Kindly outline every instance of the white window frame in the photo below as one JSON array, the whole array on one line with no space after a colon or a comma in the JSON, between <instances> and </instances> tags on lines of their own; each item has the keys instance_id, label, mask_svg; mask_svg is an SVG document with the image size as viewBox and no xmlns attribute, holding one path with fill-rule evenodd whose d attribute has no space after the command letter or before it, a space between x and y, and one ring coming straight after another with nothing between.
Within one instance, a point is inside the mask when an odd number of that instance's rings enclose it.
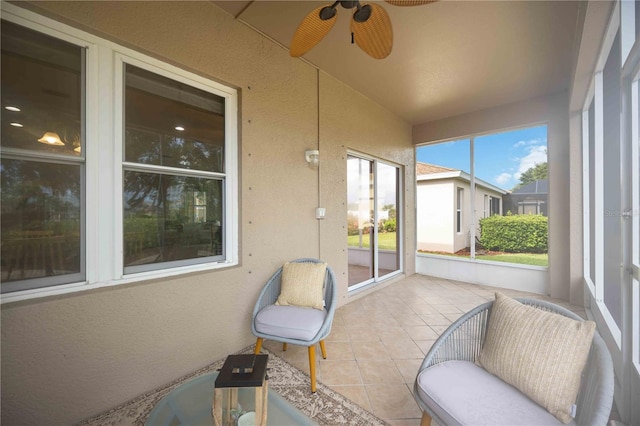
<instances>
[{"instance_id":1,"label":"white window frame","mask_svg":"<svg viewBox=\"0 0 640 426\"><path fill-rule=\"evenodd\" d=\"M464 233L463 216L464 192L464 188L455 185L456 191L456 208L455 212L456 216L456 234L460 234Z\"/></svg>"},{"instance_id":2,"label":"white window frame","mask_svg":"<svg viewBox=\"0 0 640 426\"><path fill-rule=\"evenodd\" d=\"M606 324L617 347L621 347L621 331L605 304L604 291L604 171L603 161L604 157L604 91L603 72L617 33L620 27L619 2L615 8L609 23L591 84L590 92L583 106L583 203L584 207L583 226L584 279L587 287L596 303L592 308L596 308ZM592 101L594 105L594 138L595 146L593 159L589 158L589 110ZM591 165L594 170L594 212L590 212L590 188L588 180L589 172ZM595 259L590 259L590 235L594 231L594 251ZM591 281L590 272L591 262L595 262L595 282ZM591 214L595 217L595 229L589 229Z\"/></svg>"},{"instance_id":3,"label":"white window frame","mask_svg":"<svg viewBox=\"0 0 640 426\"><path fill-rule=\"evenodd\" d=\"M86 203L85 207L86 227L85 257L86 281L2 294L0 301L4 303L125 284L157 278L174 276L196 271L214 270L235 265L239 263L238 150L238 95L237 90L109 41L2 1L2 19L86 48L86 89L85 133L86 138L83 154L86 159ZM226 256L223 261L184 266L124 275L123 263L122 206L123 128L122 100L124 90L122 74L123 62L129 63L217 95L225 99L225 179L224 192L225 244L224 251Z\"/></svg>"}]
</instances>

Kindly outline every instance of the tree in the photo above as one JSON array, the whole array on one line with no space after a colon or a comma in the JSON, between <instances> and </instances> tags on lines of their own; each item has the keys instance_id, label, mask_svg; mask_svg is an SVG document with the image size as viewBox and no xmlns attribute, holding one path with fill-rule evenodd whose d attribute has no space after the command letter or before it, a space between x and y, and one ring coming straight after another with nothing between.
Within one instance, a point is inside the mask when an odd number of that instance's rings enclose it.
<instances>
[{"instance_id":1,"label":"tree","mask_svg":"<svg viewBox=\"0 0 640 426\"><path fill-rule=\"evenodd\" d=\"M539 163L522 173L520 177L520 183L513 188L514 190L533 182L537 180L546 179L548 178L548 162Z\"/></svg>"},{"instance_id":2,"label":"tree","mask_svg":"<svg viewBox=\"0 0 640 426\"><path fill-rule=\"evenodd\" d=\"M384 205L382 209L384 211L389 211L388 218L391 219L395 219L396 217L396 212L395 205L393 204L387 204L389 205Z\"/></svg>"}]
</instances>

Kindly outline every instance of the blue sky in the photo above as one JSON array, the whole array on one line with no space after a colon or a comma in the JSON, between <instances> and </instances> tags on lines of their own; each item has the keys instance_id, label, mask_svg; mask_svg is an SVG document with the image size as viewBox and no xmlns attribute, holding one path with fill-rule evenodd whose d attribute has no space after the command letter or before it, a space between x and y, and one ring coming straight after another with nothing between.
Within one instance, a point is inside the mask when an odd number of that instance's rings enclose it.
<instances>
[{"instance_id":1,"label":"blue sky","mask_svg":"<svg viewBox=\"0 0 640 426\"><path fill-rule=\"evenodd\" d=\"M479 136L474 139L475 163L475 171L476 177L508 191L519 183L519 178L522 173L537 164L547 162L547 126L542 126L534 127L489 135ZM468 173L470 169L470 139L464 139L459 141L447 142L417 148L417 161L463 170Z\"/></svg>"}]
</instances>

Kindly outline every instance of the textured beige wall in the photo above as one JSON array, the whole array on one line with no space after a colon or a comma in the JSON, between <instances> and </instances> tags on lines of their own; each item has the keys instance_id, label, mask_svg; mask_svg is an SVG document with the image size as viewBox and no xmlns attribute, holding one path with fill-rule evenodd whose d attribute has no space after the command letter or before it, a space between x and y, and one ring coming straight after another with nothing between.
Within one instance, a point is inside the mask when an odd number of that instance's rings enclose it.
<instances>
[{"instance_id":1,"label":"textured beige wall","mask_svg":"<svg viewBox=\"0 0 640 426\"><path fill-rule=\"evenodd\" d=\"M349 148L402 165L406 184L404 189L405 269L409 275L415 271L414 156L410 125L333 78L290 56L286 51L238 22L210 2L42 2L17 4L200 74L240 89L240 265L229 269L113 287L56 297L2 305L2 424L70 424L98 413L253 343L249 322L255 298L264 282L283 261L299 257L322 257L335 269L339 284L339 304L347 303L346 202L346 153ZM304 150L318 147L322 151L320 168L310 168L304 161ZM317 205L327 208L327 218L321 222L314 218Z\"/></svg>"},{"instance_id":2,"label":"textured beige wall","mask_svg":"<svg viewBox=\"0 0 640 426\"><path fill-rule=\"evenodd\" d=\"M571 292L580 290L571 287L569 269L571 248L569 239L570 221L570 172L569 113L568 95L565 91L556 94L517 103L415 126L413 130L413 139L415 144L420 144L525 126L540 124L548 124L548 140L547 138L550 189L549 198L549 295L556 298L575 301L576 297L572 297Z\"/></svg>"}]
</instances>

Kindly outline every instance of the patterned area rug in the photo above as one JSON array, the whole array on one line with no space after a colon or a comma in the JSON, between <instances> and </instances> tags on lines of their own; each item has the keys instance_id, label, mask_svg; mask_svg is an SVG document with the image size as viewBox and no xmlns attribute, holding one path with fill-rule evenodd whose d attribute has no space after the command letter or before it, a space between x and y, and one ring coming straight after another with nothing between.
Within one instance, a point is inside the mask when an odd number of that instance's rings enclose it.
<instances>
[{"instance_id":1,"label":"patterned area rug","mask_svg":"<svg viewBox=\"0 0 640 426\"><path fill-rule=\"evenodd\" d=\"M317 384L317 393L311 394L309 387L309 376L305 373L263 348L263 352L269 355L268 367L269 383L269 388L272 389L314 421L321 425L386 426L385 422L363 408L319 382ZM144 426L146 420L153 407L165 396L174 389L187 381L207 373L213 372L222 367L224 358L183 377L163 387L140 396L109 411L80 423L83 426ZM252 353L253 345L237 353Z\"/></svg>"}]
</instances>

